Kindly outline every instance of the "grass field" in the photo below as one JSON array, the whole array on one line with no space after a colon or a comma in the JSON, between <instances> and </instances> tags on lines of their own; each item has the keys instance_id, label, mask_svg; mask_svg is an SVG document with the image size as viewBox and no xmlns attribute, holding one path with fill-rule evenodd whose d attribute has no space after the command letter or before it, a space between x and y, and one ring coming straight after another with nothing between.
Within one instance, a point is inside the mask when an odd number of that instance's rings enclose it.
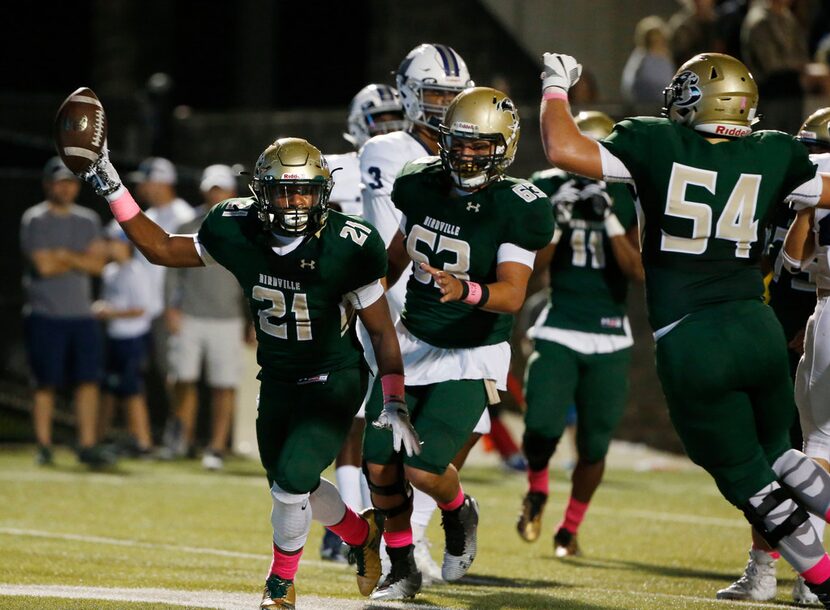
<instances>
[{"instance_id":1,"label":"grass field","mask_svg":"<svg viewBox=\"0 0 830 610\"><path fill-rule=\"evenodd\" d=\"M270 561L270 497L258 463L233 459L220 474L203 472L198 462L162 463L124 462L112 473L89 473L77 465L72 454L58 451L56 467L44 469L33 465L31 448L0 450L0 608L257 608L261 584ZM779 595L776 602L757 604L715 602L713 593L736 578L745 563L749 532L738 512L721 499L706 473L692 467L652 473L610 468L579 534L583 557L562 561L554 558L550 540L568 491L566 479L554 472L552 499L547 508L543 537L535 544L524 543L514 531L514 521L524 487L523 478L489 465L470 466L463 474L465 489L477 498L481 507L478 555L469 575L460 582L425 589L414 602L377 604L359 597L350 567L321 562L317 551L322 530L315 523L297 579L298 609L357 608L565 609L574 610L629 609L787 607L794 573L779 561ZM434 556L439 559L443 540L437 516L430 528Z\"/></svg>"}]
</instances>

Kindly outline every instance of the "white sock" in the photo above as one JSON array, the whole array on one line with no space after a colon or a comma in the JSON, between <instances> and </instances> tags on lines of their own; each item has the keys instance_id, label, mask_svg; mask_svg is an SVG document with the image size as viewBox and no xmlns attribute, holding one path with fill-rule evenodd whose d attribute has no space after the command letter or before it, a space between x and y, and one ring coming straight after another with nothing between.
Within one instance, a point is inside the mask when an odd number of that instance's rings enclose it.
<instances>
[{"instance_id":1,"label":"white sock","mask_svg":"<svg viewBox=\"0 0 830 610\"><path fill-rule=\"evenodd\" d=\"M437 507L436 501L430 496L423 492L413 488L413 509L410 521L413 532L413 540L419 540L424 537L427 528L432 515Z\"/></svg>"},{"instance_id":2,"label":"white sock","mask_svg":"<svg viewBox=\"0 0 830 610\"><path fill-rule=\"evenodd\" d=\"M272 487L271 493L273 503L271 517L274 543L283 551L290 552L298 550L304 546L310 529L312 511L309 505L309 494L292 494L283 490L275 483Z\"/></svg>"},{"instance_id":3,"label":"white sock","mask_svg":"<svg viewBox=\"0 0 830 610\"><path fill-rule=\"evenodd\" d=\"M325 526L335 525L341 521L346 513L347 507L343 501L336 487L329 481L321 477L319 486L315 491L310 494L309 499L313 518Z\"/></svg>"},{"instance_id":4,"label":"white sock","mask_svg":"<svg viewBox=\"0 0 830 610\"><path fill-rule=\"evenodd\" d=\"M362 501L361 506L367 508L372 506L371 493L366 480L365 474L361 471L360 475L361 497Z\"/></svg>"},{"instance_id":5,"label":"white sock","mask_svg":"<svg viewBox=\"0 0 830 610\"><path fill-rule=\"evenodd\" d=\"M352 465L344 465L336 468L335 472L337 487L344 502L357 513L364 509L367 505L363 504L361 485L360 481L362 473L360 468Z\"/></svg>"},{"instance_id":6,"label":"white sock","mask_svg":"<svg viewBox=\"0 0 830 610\"><path fill-rule=\"evenodd\" d=\"M818 536L819 540L823 542L824 537L825 527L827 523L823 517L810 513L810 521Z\"/></svg>"}]
</instances>

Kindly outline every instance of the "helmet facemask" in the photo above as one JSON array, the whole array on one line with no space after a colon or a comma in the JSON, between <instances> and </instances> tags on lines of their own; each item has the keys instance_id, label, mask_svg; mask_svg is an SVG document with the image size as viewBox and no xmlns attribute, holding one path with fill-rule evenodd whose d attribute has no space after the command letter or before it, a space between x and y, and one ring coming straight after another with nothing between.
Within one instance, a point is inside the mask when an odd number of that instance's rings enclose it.
<instances>
[{"instance_id":1,"label":"helmet facemask","mask_svg":"<svg viewBox=\"0 0 830 610\"><path fill-rule=\"evenodd\" d=\"M283 138L275 142L265 150L257 161L250 187L256 199L258 217L266 231L286 236L299 236L315 233L324 225L328 214L328 202L333 184L330 171L324 157L318 149L306 141L298 138Z\"/></svg>"},{"instance_id":2,"label":"helmet facemask","mask_svg":"<svg viewBox=\"0 0 830 610\"><path fill-rule=\"evenodd\" d=\"M413 81L410 85L418 97L421 114L420 119L412 121L439 132L439 127L443 123L447 109L454 98L465 88L463 87L444 86L426 81L420 83Z\"/></svg>"},{"instance_id":3,"label":"helmet facemask","mask_svg":"<svg viewBox=\"0 0 830 610\"><path fill-rule=\"evenodd\" d=\"M487 87L468 88L454 99L448 108L444 123L440 124L438 142L442 165L457 186L466 191L477 190L500 178L515 158L520 132L519 116L514 104L503 92Z\"/></svg>"},{"instance_id":4,"label":"helmet facemask","mask_svg":"<svg viewBox=\"0 0 830 610\"><path fill-rule=\"evenodd\" d=\"M347 121L347 127L348 133L343 134L345 139L358 149L373 136L406 129L408 124L405 118L403 106L397 91L388 85L376 84L370 84L359 91L352 100Z\"/></svg>"},{"instance_id":5,"label":"helmet facemask","mask_svg":"<svg viewBox=\"0 0 830 610\"><path fill-rule=\"evenodd\" d=\"M464 134L454 131L442 125L440 130L439 146L442 163L449 172L454 184L460 188L467 190L479 188L499 178L503 174L506 146L504 139L501 133L476 135Z\"/></svg>"},{"instance_id":6,"label":"helmet facemask","mask_svg":"<svg viewBox=\"0 0 830 610\"><path fill-rule=\"evenodd\" d=\"M323 224L327 214L329 189L322 181L298 180L277 180L268 175L261 183L262 206L266 211L271 230L284 236L298 236L313 232Z\"/></svg>"}]
</instances>

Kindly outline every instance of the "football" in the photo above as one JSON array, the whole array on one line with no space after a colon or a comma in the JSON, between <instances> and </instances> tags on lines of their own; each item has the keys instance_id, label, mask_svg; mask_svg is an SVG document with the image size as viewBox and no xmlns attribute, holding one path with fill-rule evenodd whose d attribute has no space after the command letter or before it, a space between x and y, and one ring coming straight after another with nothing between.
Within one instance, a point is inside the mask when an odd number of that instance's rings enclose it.
<instances>
[{"instance_id":1,"label":"football","mask_svg":"<svg viewBox=\"0 0 830 610\"><path fill-rule=\"evenodd\" d=\"M55 122L55 142L58 153L69 169L78 175L85 172L99 157L106 141L107 123L103 106L94 92L89 88L81 87L67 97L58 110Z\"/></svg>"}]
</instances>

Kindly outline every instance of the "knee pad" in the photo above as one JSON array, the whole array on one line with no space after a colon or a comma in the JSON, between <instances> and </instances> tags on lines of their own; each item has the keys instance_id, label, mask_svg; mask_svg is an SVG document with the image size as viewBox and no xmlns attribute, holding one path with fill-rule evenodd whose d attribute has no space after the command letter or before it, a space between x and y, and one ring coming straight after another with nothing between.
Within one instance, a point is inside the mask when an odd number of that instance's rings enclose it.
<instances>
[{"instance_id":1,"label":"knee pad","mask_svg":"<svg viewBox=\"0 0 830 610\"><path fill-rule=\"evenodd\" d=\"M381 496L396 496L401 495L404 497L404 501L394 507L385 509L374 507L383 514L385 518L390 518L408 511L412 505L412 488L409 482L404 476L402 463L397 463L399 477L395 483L388 485L377 485L371 480L366 461L363 461L363 470L366 481L371 493Z\"/></svg>"},{"instance_id":2,"label":"knee pad","mask_svg":"<svg viewBox=\"0 0 830 610\"><path fill-rule=\"evenodd\" d=\"M781 487L776 483L772 483L754 495L742 508L746 518L771 547L777 548L782 539L790 535L809 519L807 511L797 503L788 490Z\"/></svg>"},{"instance_id":3,"label":"knee pad","mask_svg":"<svg viewBox=\"0 0 830 610\"><path fill-rule=\"evenodd\" d=\"M523 451L527 460L529 469L536 471L546 469L551 458L555 451L561 437L548 438L531 432L526 431L523 437Z\"/></svg>"},{"instance_id":4,"label":"knee pad","mask_svg":"<svg viewBox=\"0 0 830 610\"><path fill-rule=\"evenodd\" d=\"M309 494L294 494L284 490L274 483L271 488L273 504L271 516L274 542L279 549L289 552L296 551L304 546L310 529L312 510L309 505Z\"/></svg>"},{"instance_id":5,"label":"knee pad","mask_svg":"<svg viewBox=\"0 0 830 610\"><path fill-rule=\"evenodd\" d=\"M321 523L325 526L335 525L343 519L346 507L336 487L328 480L321 478L319 486L309 495L313 518Z\"/></svg>"}]
</instances>

